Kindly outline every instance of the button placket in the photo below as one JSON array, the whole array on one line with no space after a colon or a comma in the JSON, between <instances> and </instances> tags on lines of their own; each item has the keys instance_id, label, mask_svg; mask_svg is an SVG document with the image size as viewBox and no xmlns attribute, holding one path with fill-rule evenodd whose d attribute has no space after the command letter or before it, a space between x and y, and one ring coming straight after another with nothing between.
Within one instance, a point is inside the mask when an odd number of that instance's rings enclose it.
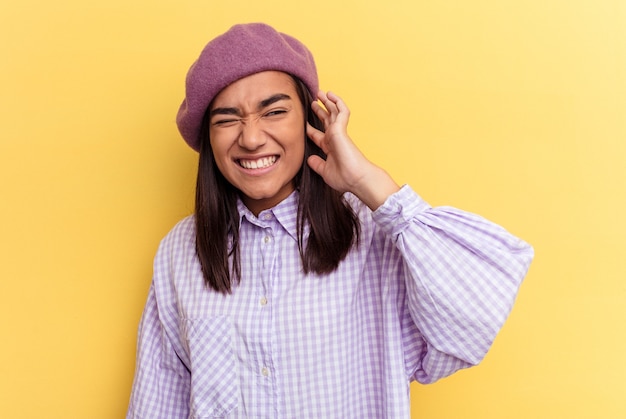
<instances>
[{"instance_id":1,"label":"button placket","mask_svg":"<svg viewBox=\"0 0 626 419\"><path fill-rule=\"evenodd\" d=\"M259 245L263 263L261 274L261 287L257 296L257 305L259 312L258 318L261 326L262 345L264 349L257 359L257 373L266 386L272 387L273 379L272 369L274 354L272 348L272 320L270 299L272 295L273 275L273 267L275 263L277 249L276 246L276 238L274 234L276 226L276 220L274 216L270 211L259 216L259 226L262 226L263 230L261 235L256 238L261 241Z\"/></svg>"}]
</instances>

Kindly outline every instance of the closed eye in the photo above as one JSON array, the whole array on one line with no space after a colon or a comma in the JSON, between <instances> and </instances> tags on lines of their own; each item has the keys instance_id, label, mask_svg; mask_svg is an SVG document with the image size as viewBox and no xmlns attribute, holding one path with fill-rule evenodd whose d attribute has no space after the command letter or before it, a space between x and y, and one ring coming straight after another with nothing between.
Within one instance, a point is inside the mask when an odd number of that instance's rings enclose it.
<instances>
[{"instance_id":1,"label":"closed eye","mask_svg":"<svg viewBox=\"0 0 626 419\"><path fill-rule=\"evenodd\" d=\"M281 109L275 109L265 113L263 116L266 117L273 117L288 113L287 112L287 110Z\"/></svg>"},{"instance_id":2,"label":"closed eye","mask_svg":"<svg viewBox=\"0 0 626 419\"><path fill-rule=\"evenodd\" d=\"M227 126L240 122L240 119L236 119L230 118L228 119L220 119L213 122L213 125L216 126Z\"/></svg>"}]
</instances>

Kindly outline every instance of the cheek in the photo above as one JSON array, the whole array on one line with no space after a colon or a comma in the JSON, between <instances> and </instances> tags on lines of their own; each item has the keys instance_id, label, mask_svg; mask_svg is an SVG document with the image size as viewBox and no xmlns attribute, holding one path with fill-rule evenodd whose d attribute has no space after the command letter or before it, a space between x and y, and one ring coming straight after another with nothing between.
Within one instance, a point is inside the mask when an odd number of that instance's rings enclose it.
<instances>
[{"instance_id":1,"label":"cheek","mask_svg":"<svg viewBox=\"0 0 626 419\"><path fill-rule=\"evenodd\" d=\"M298 154L300 162L301 165L304 161L305 153L305 143L306 139L301 139L299 145L298 150Z\"/></svg>"},{"instance_id":2,"label":"cheek","mask_svg":"<svg viewBox=\"0 0 626 419\"><path fill-rule=\"evenodd\" d=\"M228 158L228 150L224 143L219 141L220 140L215 140L211 139L210 144L213 155L213 159L221 173L224 174L225 165Z\"/></svg>"},{"instance_id":3,"label":"cheek","mask_svg":"<svg viewBox=\"0 0 626 419\"><path fill-rule=\"evenodd\" d=\"M219 132L213 131L215 130L210 130L209 134L210 144L213 151L216 156L223 153L227 148L227 140L226 142L227 136L223 129Z\"/></svg>"},{"instance_id":4,"label":"cheek","mask_svg":"<svg viewBox=\"0 0 626 419\"><path fill-rule=\"evenodd\" d=\"M289 165L292 171L298 171L304 163L305 151L305 140L302 136L302 138L297 138L292 141L286 154L289 161Z\"/></svg>"},{"instance_id":5,"label":"cheek","mask_svg":"<svg viewBox=\"0 0 626 419\"><path fill-rule=\"evenodd\" d=\"M303 159L305 151L305 141L307 141L305 131L299 123L297 127L293 127L289 130L290 134L285 136L285 138L290 138L287 146L290 150L293 158Z\"/></svg>"}]
</instances>

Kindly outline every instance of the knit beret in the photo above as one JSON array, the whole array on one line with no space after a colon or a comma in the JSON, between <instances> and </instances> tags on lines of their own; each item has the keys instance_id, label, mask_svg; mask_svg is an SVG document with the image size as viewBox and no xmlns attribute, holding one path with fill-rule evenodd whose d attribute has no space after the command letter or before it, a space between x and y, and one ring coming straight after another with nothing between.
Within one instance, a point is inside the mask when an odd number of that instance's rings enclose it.
<instances>
[{"instance_id":1,"label":"knit beret","mask_svg":"<svg viewBox=\"0 0 626 419\"><path fill-rule=\"evenodd\" d=\"M318 90L318 78L314 59L310 51L298 40L288 35L278 32L270 26L260 23L235 25L223 34L210 41L202 51L199 57L191 66L186 76L186 93L177 115L176 122L181 135L190 147L197 151L201 148L199 135L203 118L210 103L219 92L232 83L244 77L263 71L274 70L288 73L302 80L314 97Z\"/></svg>"}]
</instances>

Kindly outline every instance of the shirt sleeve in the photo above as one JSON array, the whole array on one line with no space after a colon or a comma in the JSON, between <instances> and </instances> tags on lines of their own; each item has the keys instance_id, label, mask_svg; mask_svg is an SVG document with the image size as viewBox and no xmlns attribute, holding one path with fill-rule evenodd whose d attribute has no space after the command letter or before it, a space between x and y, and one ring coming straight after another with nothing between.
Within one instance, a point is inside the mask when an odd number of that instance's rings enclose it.
<instances>
[{"instance_id":1,"label":"shirt sleeve","mask_svg":"<svg viewBox=\"0 0 626 419\"><path fill-rule=\"evenodd\" d=\"M180 348L180 343L177 339L176 324L173 306L170 302L175 298L165 289L160 289L156 284L162 282L153 280L139 327L135 375L126 419L168 419L187 418L189 414L190 372L177 353L184 353ZM163 273L162 259L158 255L155 264L155 277Z\"/></svg>"},{"instance_id":2,"label":"shirt sleeve","mask_svg":"<svg viewBox=\"0 0 626 419\"><path fill-rule=\"evenodd\" d=\"M408 373L419 382L430 383L448 375L459 369L478 364L484 357L509 314L522 281L533 257L533 248L500 227L479 216L449 207L432 208L407 185L393 195L373 213L374 220L400 251L403 260L409 313L426 344L423 352L416 355L415 368ZM405 341L411 342L411 337L405 337Z\"/></svg>"}]
</instances>

